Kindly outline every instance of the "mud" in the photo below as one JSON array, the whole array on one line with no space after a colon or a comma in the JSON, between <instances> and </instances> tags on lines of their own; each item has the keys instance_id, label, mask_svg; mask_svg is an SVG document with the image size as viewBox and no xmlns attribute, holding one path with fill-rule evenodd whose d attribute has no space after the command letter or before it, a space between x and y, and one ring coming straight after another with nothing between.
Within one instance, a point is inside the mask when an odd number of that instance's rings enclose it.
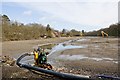
<instances>
[{"instance_id":1,"label":"mud","mask_svg":"<svg viewBox=\"0 0 120 80\"><path fill-rule=\"evenodd\" d=\"M73 45L71 48L62 50L61 51L57 51L53 53L52 54L52 55L47 58L53 61L53 65L56 65L57 63L57 69L59 66L59 68L64 66L65 70L62 70L62 72L72 73L87 76L92 76L104 74L105 75L114 76L118 76L118 39L116 38L104 38L96 37L94 38L90 37L86 37L84 38L80 38L63 45ZM86 46L84 47L78 47L74 48L72 47L74 46ZM54 56L54 60L50 58L52 58L52 56Z\"/></svg>"},{"instance_id":2,"label":"mud","mask_svg":"<svg viewBox=\"0 0 120 80\"><path fill-rule=\"evenodd\" d=\"M30 71L23 68L19 68L16 64L12 66L7 63L5 60L4 64L2 61L3 61L1 57L8 56L9 56L10 59L15 59L15 60L21 55L26 52L32 52L34 48L35 48L42 45L49 44L56 44L66 41L73 39L75 38L68 37L70 38L66 38L62 37L64 38L58 38L46 39L34 40L18 41L14 41L2 42L2 55L0 57L0 70L2 77L3 80L10 80L10 79L14 80L18 79L19 80L25 80L23 79L27 80L25 79L32 80L39 80L37 79L46 80L64 80L55 76L41 73L37 74L34 73ZM8 63L9 61L9 59L7 59Z\"/></svg>"},{"instance_id":3,"label":"mud","mask_svg":"<svg viewBox=\"0 0 120 80\"><path fill-rule=\"evenodd\" d=\"M17 59L22 53L27 52L32 52L35 47L40 46L46 44L52 44L50 48L50 46L47 46L51 54L49 55L48 56L48 62L54 66L53 70L60 72L70 73L76 75L90 76L94 76L103 74L113 76L118 76L118 39L116 38L110 38L92 37L71 37L67 38L59 38L49 39L35 40L21 41L3 42L2 47L2 56L7 55L8 55L13 58ZM33 73L28 70L22 68L22 69L16 66L17 65L12 66L8 65L2 65L2 76L4 79L11 78L15 79L16 78L32 78L34 80L33 78L41 78L39 79L50 80L63 80L59 78L52 75L49 75L41 73L39 75ZM44 46L45 48L47 47L45 46Z\"/></svg>"}]
</instances>

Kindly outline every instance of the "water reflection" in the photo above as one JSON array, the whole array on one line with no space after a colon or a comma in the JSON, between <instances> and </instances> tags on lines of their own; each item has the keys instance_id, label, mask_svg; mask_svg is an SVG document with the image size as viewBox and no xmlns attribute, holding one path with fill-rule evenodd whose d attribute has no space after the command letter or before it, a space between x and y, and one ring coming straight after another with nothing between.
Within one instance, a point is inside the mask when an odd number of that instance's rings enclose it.
<instances>
[{"instance_id":1,"label":"water reflection","mask_svg":"<svg viewBox=\"0 0 120 80\"><path fill-rule=\"evenodd\" d=\"M110 58L102 57L98 58L94 57L88 57L84 55L61 55L57 57L58 59L71 60L81 60L85 59L99 61L104 61L108 62L112 61L112 62L117 64L119 62L117 60Z\"/></svg>"},{"instance_id":2,"label":"water reflection","mask_svg":"<svg viewBox=\"0 0 120 80\"><path fill-rule=\"evenodd\" d=\"M73 49L82 48L86 48L88 46L82 45L84 46L80 45L82 46L78 46L70 44L61 43L55 46L51 49L51 53L50 54L54 53L53 52L66 50L69 49Z\"/></svg>"}]
</instances>

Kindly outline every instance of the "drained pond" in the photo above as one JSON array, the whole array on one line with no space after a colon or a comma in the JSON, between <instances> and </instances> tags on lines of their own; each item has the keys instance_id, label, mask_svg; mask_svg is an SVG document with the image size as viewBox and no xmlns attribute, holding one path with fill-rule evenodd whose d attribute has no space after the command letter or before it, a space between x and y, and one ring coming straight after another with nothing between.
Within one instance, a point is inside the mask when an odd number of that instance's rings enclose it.
<instances>
[{"instance_id":1,"label":"drained pond","mask_svg":"<svg viewBox=\"0 0 120 80\"><path fill-rule=\"evenodd\" d=\"M89 47L89 45L83 44L85 45L81 44L83 45L78 45L72 44L76 42L88 41L91 39L75 39L77 40L72 40L66 41L62 43L50 44L39 45L38 47L46 49L44 50L49 52L48 58L48 62L52 63L56 61L53 60L73 60L71 61L76 60L87 60L85 59L89 60L93 60L98 62L103 61L108 62L112 62L118 64L118 63L117 59L113 58L115 59L107 57L100 56L102 57L98 56L100 57L96 56L98 57L94 56L94 58L92 55L92 58L89 54L89 56L85 55L82 53L83 54L79 54L75 55L77 54L71 54L73 55L69 54L65 55L66 54L60 54L60 52L67 50L71 50L84 48L85 49ZM26 57L25 59L21 60L26 63L34 63L34 56L29 56L31 57ZM93 45L95 48L99 48L99 45L95 45L97 44Z\"/></svg>"}]
</instances>

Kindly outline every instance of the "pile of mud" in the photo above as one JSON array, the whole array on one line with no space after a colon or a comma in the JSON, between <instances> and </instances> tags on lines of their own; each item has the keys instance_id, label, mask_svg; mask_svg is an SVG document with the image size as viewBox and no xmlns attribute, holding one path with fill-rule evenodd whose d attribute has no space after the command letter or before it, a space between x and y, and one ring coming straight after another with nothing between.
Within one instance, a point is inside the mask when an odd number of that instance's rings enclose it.
<instances>
[{"instance_id":1,"label":"pile of mud","mask_svg":"<svg viewBox=\"0 0 120 80\"><path fill-rule=\"evenodd\" d=\"M13 58L7 55L8 56L1 56L2 61L1 59L0 61L0 64L3 65L14 66L15 64L16 59Z\"/></svg>"}]
</instances>

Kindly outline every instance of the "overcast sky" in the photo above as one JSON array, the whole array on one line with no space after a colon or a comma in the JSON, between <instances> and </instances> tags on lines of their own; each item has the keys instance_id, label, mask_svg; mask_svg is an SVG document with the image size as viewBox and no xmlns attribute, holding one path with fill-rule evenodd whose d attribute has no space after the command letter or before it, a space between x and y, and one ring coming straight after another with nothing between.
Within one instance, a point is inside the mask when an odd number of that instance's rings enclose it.
<instances>
[{"instance_id":1,"label":"overcast sky","mask_svg":"<svg viewBox=\"0 0 120 80\"><path fill-rule=\"evenodd\" d=\"M88 31L97 30L101 28L104 28L109 27L110 24L113 24L118 22L118 2L119 0L82 0L59 0L61 1L55 0L24 0L24 2L20 0L4 0L4 2L2 2L2 14L4 14L8 15L11 20L15 20L19 22L26 23L24 24L31 23L39 23L45 25L50 24L52 28L59 30L61 30L64 28L70 30L72 29L81 30L79 31L83 30Z\"/></svg>"}]
</instances>

